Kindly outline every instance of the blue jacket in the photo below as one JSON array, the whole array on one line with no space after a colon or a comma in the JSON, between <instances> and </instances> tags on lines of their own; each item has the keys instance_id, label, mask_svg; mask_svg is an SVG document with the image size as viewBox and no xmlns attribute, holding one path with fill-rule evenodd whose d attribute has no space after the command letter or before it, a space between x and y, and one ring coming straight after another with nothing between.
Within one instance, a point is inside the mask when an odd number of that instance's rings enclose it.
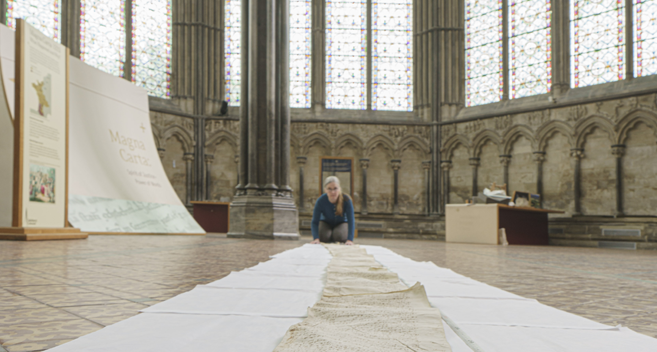
<instances>
[{"instance_id":1,"label":"blue jacket","mask_svg":"<svg viewBox=\"0 0 657 352\"><path fill-rule=\"evenodd\" d=\"M319 239L318 229L320 221L323 221L333 228L341 223L348 222L348 240L353 241L355 229L354 210L352 201L347 195L343 195L343 216L335 216L335 205L330 202L327 194L326 193L319 197L315 204L311 226L312 234L314 239Z\"/></svg>"}]
</instances>

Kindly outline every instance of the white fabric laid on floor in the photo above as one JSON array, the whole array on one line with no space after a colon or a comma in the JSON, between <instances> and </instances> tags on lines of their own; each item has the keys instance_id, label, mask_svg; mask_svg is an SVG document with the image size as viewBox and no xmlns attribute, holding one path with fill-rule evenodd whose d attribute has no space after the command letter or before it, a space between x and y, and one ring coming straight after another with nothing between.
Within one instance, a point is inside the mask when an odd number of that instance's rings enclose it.
<instances>
[{"instance_id":1,"label":"white fabric laid on floor","mask_svg":"<svg viewBox=\"0 0 657 352\"><path fill-rule=\"evenodd\" d=\"M510 300L467 298L449 298L429 297L430 303L458 324L477 324L511 326L523 326L544 327L564 329L614 329L615 327L603 324L551 307L542 304L535 300Z\"/></svg>"},{"instance_id":2,"label":"white fabric laid on floor","mask_svg":"<svg viewBox=\"0 0 657 352\"><path fill-rule=\"evenodd\" d=\"M141 311L145 313L168 313L214 315L245 315L279 317L292 317L301 318L307 316L307 308L313 306L320 297L320 293L316 292L265 289L222 289L202 286L198 286L191 291L179 295L166 301L156 304Z\"/></svg>"},{"instance_id":3,"label":"white fabric laid on floor","mask_svg":"<svg viewBox=\"0 0 657 352\"><path fill-rule=\"evenodd\" d=\"M473 352L467 345L452 329L448 324L443 321L443 327L445 334L447 340L450 345L453 352Z\"/></svg>"},{"instance_id":4,"label":"white fabric laid on floor","mask_svg":"<svg viewBox=\"0 0 657 352\"><path fill-rule=\"evenodd\" d=\"M459 325L470 337L474 338L479 346L486 352L577 352L591 351L598 352L652 352L657 351L657 340L626 328L621 328L617 330L584 330L514 327L479 325L467 325Z\"/></svg>"},{"instance_id":5,"label":"white fabric laid on floor","mask_svg":"<svg viewBox=\"0 0 657 352\"><path fill-rule=\"evenodd\" d=\"M529 300L528 299L489 285L480 282L466 277L460 278L433 278L422 280L422 283L429 297L457 297L480 298L509 299ZM404 282L411 287L417 280L411 280L410 282L406 281Z\"/></svg>"},{"instance_id":6,"label":"white fabric laid on floor","mask_svg":"<svg viewBox=\"0 0 657 352\"><path fill-rule=\"evenodd\" d=\"M194 315L167 314L140 314L50 350L54 352L151 352L176 351L209 352L213 351L230 352L271 352L278 344L289 327L302 321L298 318L279 318L248 316Z\"/></svg>"},{"instance_id":7,"label":"white fabric laid on floor","mask_svg":"<svg viewBox=\"0 0 657 352\"><path fill-rule=\"evenodd\" d=\"M287 290L304 291L321 293L324 283L320 278L312 277L284 276L275 276L264 274L258 271L242 271L240 272L233 272L227 276L221 279L205 285L206 287L229 288L252 289L270 289Z\"/></svg>"},{"instance_id":8,"label":"white fabric laid on floor","mask_svg":"<svg viewBox=\"0 0 657 352\"><path fill-rule=\"evenodd\" d=\"M314 277L320 277L326 272L326 265L312 265L308 264L304 265L296 264L287 264L283 262L278 262L276 258L267 262L261 263L253 267L245 269L247 271L257 271L275 273L283 273L286 275L290 275Z\"/></svg>"}]
</instances>

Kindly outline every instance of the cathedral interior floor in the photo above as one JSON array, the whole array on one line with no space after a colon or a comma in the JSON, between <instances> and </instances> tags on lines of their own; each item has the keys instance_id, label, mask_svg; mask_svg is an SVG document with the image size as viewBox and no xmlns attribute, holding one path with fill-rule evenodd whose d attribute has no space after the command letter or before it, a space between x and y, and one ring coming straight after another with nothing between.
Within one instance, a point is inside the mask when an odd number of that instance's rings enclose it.
<instances>
[{"instance_id":1,"label":"cathedral interior floor","mask_svg":"<svg viewBox=\"0 0 657 352\"><path fill-rule=\"evenodd\" d=\"M66 342L137 314L139 310L192 289L196 285L209 283L236 271L268 260L268 256L306 243L311 239L303 236L301 241L265 241L193 236L91 236L86 240L35 242L0 241L0 351L41 351ZM402 255L418 261L429 261L475 279L525 297L534 298L545 304L609 325L621 324L646 335L657 337L657 252L585 248L448 244L436 241L361 239L357 243L384 246Z\"/></svg>"}]
</instances>

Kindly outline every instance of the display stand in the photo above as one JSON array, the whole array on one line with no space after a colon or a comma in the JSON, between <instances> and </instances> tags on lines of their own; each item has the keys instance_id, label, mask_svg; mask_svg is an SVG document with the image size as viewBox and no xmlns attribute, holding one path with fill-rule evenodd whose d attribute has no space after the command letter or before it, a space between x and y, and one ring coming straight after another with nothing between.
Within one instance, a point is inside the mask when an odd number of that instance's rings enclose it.
<instances>
[{"instance_id":1,"label":"display stand","mask_svg":"<svg viewBox=\"0 0 657 352\"><path fill-rule=\"evenodd\" d=\"M15 117L13 121L14 132L13 195L11 227L0 228L0 240L27 240L84 239L89 235L69 226L67 216L68 206L68 142L69 136L68 113L68 64L69 50L41 33L22 19L17 19L15 62Z\"/></svg>"}]
</instances>

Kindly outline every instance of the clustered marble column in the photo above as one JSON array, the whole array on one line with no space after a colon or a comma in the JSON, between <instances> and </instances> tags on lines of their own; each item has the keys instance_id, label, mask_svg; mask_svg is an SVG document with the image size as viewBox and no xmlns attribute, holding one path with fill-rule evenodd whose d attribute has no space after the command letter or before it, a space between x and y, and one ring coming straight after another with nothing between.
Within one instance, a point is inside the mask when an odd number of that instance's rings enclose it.
<instances>
[{"instance_id":1,"label":"clustered marble column","mask_svg":"<svg viewBox=\"0 0 657 352\"><path fill-rule=\"evenodd\" d=\"M393 214L400 215L400 211L398 201L399 171L401 167L401 160L397 159L393 159L395 160L391 160L391 167L393 170L394 175L393 186Z\"/></svg>"},{"instance_id":2,"label":"clustered marble column","mask_svg":"<svg viewBox=\"0 0 657 352\"><path fill-rule=\"evenodd\" d=\"M469 163L472 168L472 196L477 196L478 192L478 168L480 164L480 158L469 158Z\"/></svg>"},{"instance_id":3,"label":"clustered marble column","mask_svg":"<svg viewBox=\"0 0 657 352\"><path fill-rule=\"evenodd\" d=\"M573 168L574 172L573 194L574 202L574 208L573 215L581 215L581 202L580 204L581 196L581 159L584 158L584 149L576 148L571 149L571 157L573 160L574 164Z\"/></svg>"},{"instance_id":4,"label":"clustered marble column","mask_svg":"<svg viewBox=\"0 0 657 352\"><path fill-rule=\"evenodd\" d=\"M443 172L443 190L442 188L443 196L443 204L449 204L450 200L450 169L452 168L452 164L451 160L441 160L441 168Z\"/></svg>"},{"instance_id":5,"label":"clustered marble column","mask_svg":"<svg viewBox=\"0 0 657 352\"><path fill-rule=\"evenodd\" d=\"M431 186L430 171L432 163L431 161L423 161L422 163L422 167L424 171L425 175L424 174L425 180L425 214L428 215L430 214L431 196Z\"/></svg>"},{"instance_id":6,"label":"clustered marble column","mask_svg":"<svg viewBox=\"0 0 657 352\"><path fill-rule=\"evenodd\" d=\"M289 1L283 0L254 1L242 0L242 27L241 47L242 53L240 125L240 183L230 209L230 231L227 236L269 239L298 239L298 212L292 196L292 190L289 185L290 151L289 61Z\"/></svg>"},{"instance_id":7,"label":"clustered marble column","mask_svg":"<svg viewBox=\"0 0 657 352\"><path fill-rule=\"evenodd\" d=\"M211 176L212 174L211 169L211 165L214 160L214 155L210 154L205 154L204 157L206 169L204 182L205 188L205 200L211 199Z\"/></svg>"},{"instance_id":8,"label":"clustered marble column","mask_svg":"<svg viewBox=\"0 0 657 352\"><path fill-rule=\"evenodd\" d=\"M507 193L508 192L510 192L509 183L509 166L511 159L511 155L500 155L500 163L503 167L503 181L506 186Z\"/></svg>"},{"instance_id":9,"label":"clustered marble column","mask_svg":"<svg viewBox=\"0 0 657 352\"><path fill-rule=\"evenodd\" d=\"M186 170L186 200L185 204L188 205L190 204L192 198L193 184L193 169L194 153L184 153L183 158L185 162Z\"/></svg>"},{"instance_id":10,"label":"clustered marble column","mask_svg":"<svg viewBox=\"0 0 657 352\"><path fill-rule=\"evenodd\" d=\"M361 204L361 215L368 215L367 202L367 170L369 165L370 159L359 159L362 175L362 181Z\"/></svg>"},{"instance_id":11,"label":"clustered marble column","mask_svg":"<svg viewBox=\"0 0 657 352\"><path fill-rule=\"evenodd\" d=\"M542 209L543 196L544 198L543 191L543 163L546 159L545 152L533 152L533 160L536 162L537 166L536 192L540 195L539 201L540 206Z\"/></svg>"},{"instance_id":12,"label":"clustered marble column","mask_svg":"<svg viewBox=\"0 0 657 352\"><path fill-rule=\"evenodd\" d=\"M299 189L297 190L299 198L299 202L298 206L300 211L303 211L304 207L304 167L307 161L307 157L303 156L299 156L296 158L299 169Z\"/></svg>"},{"instance_id":13,"label":"clustered marble column","mask_svg":"<svg viewBox=\"0 0 657 352\"><path fill-rule=\"evenodd\" d=\"M619 217L624 215L623 202L623 186L622 179L623 181L622 158L625 152L625 145L612 145L612 155L614 155L616 159L616 216Z\"/></svg>"}]
</instances>

